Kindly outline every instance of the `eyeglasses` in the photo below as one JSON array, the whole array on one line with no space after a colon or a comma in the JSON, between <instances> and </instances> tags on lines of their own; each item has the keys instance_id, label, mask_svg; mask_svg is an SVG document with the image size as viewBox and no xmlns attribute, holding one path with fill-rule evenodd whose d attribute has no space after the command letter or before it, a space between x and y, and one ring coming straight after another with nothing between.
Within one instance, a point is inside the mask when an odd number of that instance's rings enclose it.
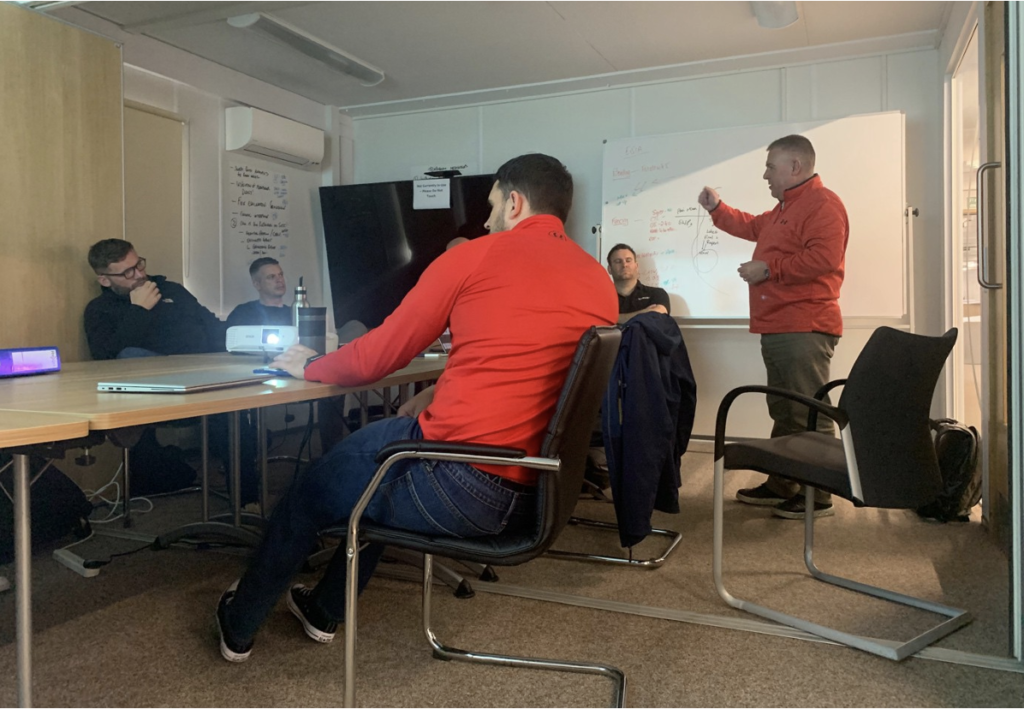
<instances>
[{"instance_id":1,"label":"eyeglasses","mask_svg":"<svg viewBox=\"0 0 1024 709\"><path fill-rule=\"evenodd\" d=\"M136 264L122 272L118 273L107 273L101 274L109 277L113 276L127 279L135 278L137 270L145 271L146 263L146 258L139 258Z\"/></svg>"}]
</instances>

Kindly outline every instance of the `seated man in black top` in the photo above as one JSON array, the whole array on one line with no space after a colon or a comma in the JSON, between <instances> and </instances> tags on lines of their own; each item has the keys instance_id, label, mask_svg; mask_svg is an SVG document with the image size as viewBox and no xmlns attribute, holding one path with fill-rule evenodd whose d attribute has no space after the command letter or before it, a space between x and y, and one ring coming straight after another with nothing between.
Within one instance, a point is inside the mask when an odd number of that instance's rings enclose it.
<instances>
[{"instance_id":1,"label":"seated man in black top","mask_svg":"<svg viewBox=\"0 0 1024 709\"><path fill-rule=\"evenodd\" d=\"M85 330L92 357L97 360L154 355L191 354L225 351L225 324L201 304L185 287L162 276L149 276L146 271L146 260L138 256L131 242L120 239L105 239L90 247L88 258L102 288L101 294L90 302L85 309Z\"/></svg>"},{"instance_id":2,"label":"seated man in black top","mask_svg":"<svg viewBox=\"0 0 1024 709\"><path fill-rule=\"evenodd\" d=\"M195 354L225 351L226 324L204 306L182 285L168 280L162 276L149 276L146 271L146 260L138 256L132 244L123 239L104 239L90 247L88 258L102 288L101 294L90 302L85 309L85 330L92 358L96 360L182 354ZM158 469L168 450L159 448L154 431L151 427L132 451L133 458L140 464L133 478L136 491L161 492L160 487L150 487L147 476L154 477L153 485L160 486L166 472ZM229 443L226 416L214 416L209 419L211 449L227 465ZM247 462L248 456L242 455L242 504L257 500L258 483L254 460ZM253 443L248 442L242 425L243 447L255 450Z\"/></svg>"},{"instance_id":3,"label":"seated man in black top","mask_svg":"<svg viewBox=\"0 0 1024 709\"><path fill-rule=\"evenodd\" d=\"M618 323L623 323L643 312L658 312L670 315L670 302L667 292L661 288L643 285L638 278L638 265L635 252L631 246L620 243L611 248L607 256L608 270L612 277L618 294L619 312Z\"/></svg>"},{"instance_id":4,"label":"seated man in black top","mask_svg":"<svg viewBox=\"0 0 1024 709\"><path fill-rule=\"evenodd\" d=\"M284 305L283 298L287 290L286 283L282 268L277 260L269 257L257 258L250 266L249 271L253 286L259 295L258 299L238 305L227 318L227 327L249 325L292 325L292 312L290 307Z\"/></svg>"}]
</instances>

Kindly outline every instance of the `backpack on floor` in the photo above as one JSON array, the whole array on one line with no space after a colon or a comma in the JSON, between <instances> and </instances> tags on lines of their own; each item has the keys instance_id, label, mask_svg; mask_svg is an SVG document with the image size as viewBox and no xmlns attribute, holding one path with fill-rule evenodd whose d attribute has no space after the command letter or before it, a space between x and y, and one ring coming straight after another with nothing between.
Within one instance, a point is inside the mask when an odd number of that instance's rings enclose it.
<instances>
[{"instance_id":1,"label":"backpack on floor","mask_svg":"<svg viewBox=\"0 0 1024 709\"><path fill-rule=\"evenodd\" d=\"M979 460L979 436L974 426L965 426L951 419L940 419L930 421L944 489L935 500L917 510L919 516L944 522L953 521L967 521L971 510L981 500L982 486L982 475Z\"/></svg>"},{"instance_id":2,"label":"backpack on floor","mask_svg":"<svg viewBox=\"0 0 1024 709\"><path fill-rule=\"evenodd\" d=\"M89 535L89 516L93 508L79 487L55 466L46 467L47 460L33 455L30 459L30 476L35 479L29 492L32 544L41 547L74 533L79 539ZM0 466L8 466L0 475L0 484L4 488L0 493L0 565L9 563L14 559L13 520L13 468L7 465L12 458L5 453L0 455Z\"/></svg>"}]
</instances>

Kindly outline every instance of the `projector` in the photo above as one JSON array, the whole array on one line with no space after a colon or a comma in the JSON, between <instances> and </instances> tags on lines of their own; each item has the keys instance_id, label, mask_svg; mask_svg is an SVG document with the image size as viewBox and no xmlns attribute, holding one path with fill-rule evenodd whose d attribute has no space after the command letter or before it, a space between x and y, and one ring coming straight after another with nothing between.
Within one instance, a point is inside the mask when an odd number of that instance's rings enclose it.
<instances>
[{"instance_id":1,"label":"projector","mask_svg":"<svg viewBox=\"0 0 1024 709\"><path fill-rule=\"evenodd\" d=\"M228 352L249 353L253 354L278 353L282 352L298 342L298 328L293 326L236 326L228 328L226 339L226 348Z\"/></svg>"}]
</instances>

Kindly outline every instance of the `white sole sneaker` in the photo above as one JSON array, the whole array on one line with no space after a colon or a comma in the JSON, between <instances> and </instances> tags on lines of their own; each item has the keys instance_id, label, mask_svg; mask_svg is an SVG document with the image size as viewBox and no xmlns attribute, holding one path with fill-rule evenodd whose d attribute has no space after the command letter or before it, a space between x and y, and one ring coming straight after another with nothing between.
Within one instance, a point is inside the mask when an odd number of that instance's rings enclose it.
<instances>
[{"instance_id":1,"label":"white sole sneaker","mask_svg":"<svg viewBox=\"0 0 1024 709\"><path fill-rule=\"evenodd\" d=\"M307 636L316 641L323 644L332 643L336 633L323 631L310 623L303 612L295 602L292 591L297 588L305 589L305 585L297 584L287 593L287 606L294 616L300 621Z\"/></svg>"},{"instance_id":2,"label":"white sole sneaker","mask_svg":"<svg viewBox=\"0 0 1024 709\"><path fill-rule=\"evenodd\" d=\"M244 662L249 659L252 651L252 644L250 643L249 649L243 652L237 652L228 646L225 639L224 629L221 622L220 609L223 602L224 595L233 592L237 589L238 581L235 581L225 592L222 596L215 614L220 640L220 650L223 658L229 662L238 663Z\"/></svg>"}]
</instances>

